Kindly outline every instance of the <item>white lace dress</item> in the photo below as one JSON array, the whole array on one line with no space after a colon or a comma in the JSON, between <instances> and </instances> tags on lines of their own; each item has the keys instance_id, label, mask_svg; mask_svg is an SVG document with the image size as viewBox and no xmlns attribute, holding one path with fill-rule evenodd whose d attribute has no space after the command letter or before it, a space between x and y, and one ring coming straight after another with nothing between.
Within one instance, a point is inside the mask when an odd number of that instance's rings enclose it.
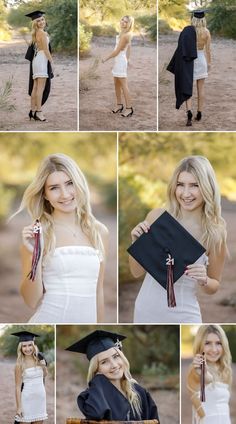
<instances>
[{"instance_id":1,"label":"white lace dress","mask_svg":"<svg viewBox=\"0 0 236 424\"><path fill-rule=\"evenodd\" d=\"M204 50L198 50L197 53L197 57L194 61L194 69L193 80L196 81L194 80L204 79L208 77L207 62Z\"/></svg>"},{"instance_id":2,"label":"white lace dress","mask_svg":"<svg viewBox=\"0 0 236 424\"><path fill-rule=\"evenodd\" d=\"M37 50L37 45L36 47L35 54L32 62L33 78L33 79L40 78L48 78L48 59L45 54L44 50ZM49 46L49 38L47 35L47 43Z\"/></svg>"},{"instance_id":3,"label":"white lace dress","mask_svg":"<svg viewBox=\"0 0 236 424\"><path fill-rule=\"evenodd\" d=\"M220 382L211 383L206 385L205 389L206 401L202 403L202 407L205 413L205 417L200 419L197 414L197 412L193 409L193 424L231 424L229 406L230 393L228 384Z\"/></svg>"},{"instance_id":4,"label":"white lace dress","mask_svg":"<svg viewBox=\"0 0 236 424\"><path fill-rule=\"evenodd\" d=\"M24 385L21 394L21 404L23 416L22 418L14 417L17 422L31 423L33 422L46 420L48 417L46 410L46 394L43 379L43 369L39 366L26 368L23 373L22 380Z\"/></svg>"},{"instance_id":5,"label":"white lace dress","mask_svg":"<svg viewBox=\"0 0 236 424\"><path fill-rule=\"evenodd\" d=\"M91 246L65 246L63 247L57 247L52 257L48 260L43 269L43 280L46 291L44 295L41 303L29 322L34 323L97 323L97 295L96 297L98 277L100 268L100 261L99 252Z\"/></svg>"},{"instance_id":6,"label":"white lace dress","mask_svg":"<svg viewBox=\"0 0 236 424\"><path fill-rule=\"evenodd\" d=\"M134 323L201 323L202 321L200 309L196 294L197 294L197 288L198 284L196 280L184 275L183 275L175 282L174 287L176 302L177 307L171 308L167 306L167 292L151 275L147 273L135 302L134 317ZM207 265L208 259L205 253L195 262L198 263Z\"/></svg>"},{"instance_id":7,"label":"white lace dress","mask_svg":"<svg viewBox=\"0 0 236 424\"><path fill-rule=\"evenodd\" d=\"M112 75L115 77L123 78L127 77L127 59L126 52L128 47L128 43L124 50L121 50L119 53L114 59L114 64L112 70ZM119 37L117 34L116 39L116 44L115 49L118 45L119 41Z\"/></svg>"}]
</instances>

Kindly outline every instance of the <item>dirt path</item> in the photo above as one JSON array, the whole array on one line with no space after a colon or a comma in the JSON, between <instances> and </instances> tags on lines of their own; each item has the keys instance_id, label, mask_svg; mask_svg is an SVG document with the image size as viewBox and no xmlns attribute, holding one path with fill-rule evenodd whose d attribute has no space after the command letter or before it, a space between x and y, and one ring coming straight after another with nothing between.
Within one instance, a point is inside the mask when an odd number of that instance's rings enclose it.
<instances>
[{"instance_id":1,"label":"dirt path","mask_svg":"<svg viewBox=\"0 0 236 424\"><path fill-rule=\"evenodd\" d=\"M57 348L57 406L56 410L57 420L57 424L65 424L67 417L75 417L82 418L83 416L79 409L78 409L76 400L78 395L86 386L86 382L84 381L76 368L74 363L68 360L68 353ZM157 405L161 424L179 424L179 403L178 392L175 390L149 390ZM139 377L137 380L142 384Z\"/></svg>"},{"instance_id":2,"label":"dirt path","mask_svg":"<svg viewBox=\"0 0 236 424\"><path fill-rule=\"evenodd\" d=\"M186 387L186 381L187 371L189 366L191 362L191 359L183 359L182 361L181 384L181 420L181 424L190 424L192 421L192 415L191 402L190 402L188 393ZM231 424L236 424L236 399L235 395L236 387L236 381L235 377L236 373L236 364L233 364L233 383L230 402Z\"/></svg>"},{"instance_id":3,"label":"dirt path","mask_svg":"<svg viewBox=\"0 0 236 424\"><path fill-rule=\"evenodd\" d=\"M21 229L30 222L27 215L19 215L6 226L0 228L0 295L1 301L0 322L4 323L21 322L27 322L32 314L32 310L25 305L19 293L19 284L21 272L20 262L19 247L21 242L20 237ZM117 252L116 229L116 217L111 213L100 206L98 202L93 208L95 215L99 219L108 227L110 234L110 245L104 284L105 304L105 322L117 323L117 280L116 275L117 263L116 250Z\"/></svg>"},{"instance_id":4,"label":"dirt path","mask_svg":"<svg viewBox=\"0 0 236 424\"><path fill-rule=\"evenodd\" d=\"M55 66L55 76L52 80L51 91L49 98L43 108L46 117L48 122L29 121L28 115L30 108L30 98L28 95L28 86L29 62L24 58L27 47L25 41L19 38L16 38L9 42L0 42L1 65L0 70L0 90L5 84L9 78L13 77L13 83L12 92L10 96L9 102L14 105L16 109L12 112L0 110L0 131L77 131L77 64L76 57L70 56L71 57L54 54Z\"/></svg>"},{"instance_id":5,"label":"dirt path","mask_svg":"<svg viewBox=\"0 0 236 424\"><path fill-rule=\"evenodd\" d=\"M223 215L227 223L228 235L228 247L230 255L226 260L222 278L222 282L220 288L216 294L212 295L206 295L199 290L199 294L198 296L201 309L203 322L208 323L232 323L236 322L236 294L235 290L236 274L236 268L235 264L236 260L236 236L235 232L236 220L236 204L230 202L224 201L223 208ZM120 285L119 294L119 322L132 322L134 303L142 283L142 281L137 281L137 283L129 283Z\"/></svg>"},{"instance_id":6,"label":"dirt path","mask_svg":"<svg viewBox=\"0 0 236 424\"><path fill-rule=\"evenodd\" d=\"M192 127L185 127L186 121L185 105L182 105L180 110L175 110L174 80L174 76L164 69L169 62L176 47L179 33L172 33L174 34L163 36L165 35L159 35L159 130L183 131L187 130L192 131L235 131L236 127L236 108L235 104L236 90L235 67L235 41L229 39L213 38L212 43L212 66L209 76L205 82L205 92L206 98L202 122L194 122ZM197 109L196 96L196 88L194 83L194 95L193 110L195 115Z\"/></svg>"},{"instance_id":7,"label":"dirt path","mask_svg":"<svg viewBox=\"0 0 236 424\"><path fill-rule=\"evenodd\" d=\"M134 38L132 43L131 62L128 72L128 81L131 94L133 100L134 114L131 118L124 119L118 114L113 114L111 111L115 101L113 79L111 72L112 66L112 60L107 61L104 65L100 62L96 71L97 78L83 81L79 87L84 89L80 93L79 130L112 131L143 131L147 130L154 131L157 129L157 105L156 94L157 90L156 79L156 43L146 42L144 46L139 38ZM101 37L99 38L94 38L90 57L80 61L80 76L86 73L94 62L95 58L101 59L108 55L114 49L114 39Z\"/></svg>"},{"instance_id":8,"label":"dirt path","mask_svg":"<svg viewBox=\"0 0 236 424\"><path fill-rule=\"evenodd\" d=\"M1 421L2 424L7 424L12 423L16 412L15 401L15 390L14 373L15 361L8 359L4 359L0 357L0 378L1 382L0 387L0 399ZM48 424L54 424L54 382L49 375L46 379L47 406L47 411L49 419L45 422Z\"/></svg>"}]
</instances>

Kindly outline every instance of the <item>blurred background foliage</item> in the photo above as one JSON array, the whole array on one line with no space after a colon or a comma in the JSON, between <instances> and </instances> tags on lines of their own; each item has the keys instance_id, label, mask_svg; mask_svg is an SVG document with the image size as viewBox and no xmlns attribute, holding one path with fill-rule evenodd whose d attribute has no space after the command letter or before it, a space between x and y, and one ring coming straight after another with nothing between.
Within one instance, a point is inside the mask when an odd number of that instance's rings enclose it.
<instances>
[{"instance_id":1,"label":"blurred background foliage","mask_svg":"<svg viewBox=\"0 0 236 424\"><path fill-rule=\"evenodd\" d=\"M41 336L35 339L35 343L38 347L40 352L42 352L45 357L47 361L50 374L54 375L55 355L55 348L54 344L55 340L54 333L54 326L48 325L0 325L0 353L5 357L16 357L17 352L17 348L19 341L18 337L11 336L11 333L22 331L29 331Z\"/></svg>"},{"instance_id":2,"label":"blurred background foliage","mask_svg":"<svg viewBox=\"0 0 236 424\"><path fill-rule=\"evenodd\" d=\"M130 232L135 225L144 219L146 215L152 208L165 207L167 184L178 162L184 157L191 155L203 155L209 159L215 171L222 195L230 201L236 201L236 169L235 165L236 149L236 134L232 132L223 133L199 133L163 132L158 134L152 133L121 133L119 143L119 260L120 270L119 279L121 283L135 280L129 273L127 248L130 244Z\"/></svg>"},{"instance_id":3,"label":"blurred background foliage","mask_svg":"<svg viewBox=\"0 0 236 424\"><path fill-rule=\"evenodd\" d=\"M8 38L9 36L9 26L14 30L18 30L22 35L30 34L31 30L31 20L24 15L34 10L41 10L46 13L47 29L49 33L53 51L61 51L73 54L77 54L77 0L35 0L31 1L17 0L0 0L0 33L5 24L8 29Z\"/></svg>"},{"instance_id":4,"label":"blurred background foliage","mask_svg":"<svg viewBox=\"0 0 236 424\"><path fill-rule=\"evenodd\" d=\"M181 328L181 354L182 358L185 358L192 357L192 349L195 336L199 326L195 325L182 325ZM222 327L226 334L228 339L233 362L235 363L236 361L236 326L234 325L223 325L220 327Z\"/></svg>"},{"instance_id":5,"label":"blurred background foliage","mask_svg":"<svg viewBox=\"0 0 236 424\"><path fill-rule=\"evenodd\" d=\"M0 207L0 222L3 221L16 210L16 205L19 201L26 187L33 179L40 161L47 155L60 152L71 156L78 164L87 177L90 187L93 187L101 196L105 205L112 210L116 212L116 134L112 133L36 133L0 133L0 194L1 198Z\"/></svg>"},{"instance_id":6,"label":"blurred background foliage","mask_svg":"<svg viewBox=\"0 0 236 424\"><path fill-rule=\"evenodd\" d=\"M119 32L119 22L122 16L126 15L130 15L134 17L135 21L134 36L148 37L151 41L156 41L157 37L157 23L156 0L120 0L118 3L117 0L80 0L80 20L83 27L79 30L83 32L83 35L80 39L80 45L79 49L81 57L90 51L90 33L94 36L112 37Z\"/></svg>"},{"instance_id":7,"label":"blurred background foliage","mask_svg":"<svg viewBox=\"0 0 236 424\"><path fill-rule=\"evenodd\" d=\"M59 325L57 328L57 348L64 349L81 338L93 331L101 329L124 335L128 338L122 342L123 346L122 350L130 363L132 375L140 375L149 379L153 377L160 382L168 376L173 375L178 376L179 370L179 326L171 325L161 325L157 326L151 325L111 325L104 327L88 325L82 326ZM67 357L76 362L74 363L79 373L86 379L88 368L88 361L85 355L69 352Z\"/></svg>"},{"instance_id":8,"label":"blurred background foliage","mask_svg":"<svg viewBox=\"0 0 236 424\"><path fill-rule=\"evenodd\" d=\"M236 7L235 0L197 0L193 1L185 0L159 0L158 4L159 6L159 34L165 34L172 30L182 30L185 25L189 24L190 20L190 15L188 9L207 8L208 11L207 16L207 26L213 34L224 37L236 39Z\"/></svg>"}]
</instances>

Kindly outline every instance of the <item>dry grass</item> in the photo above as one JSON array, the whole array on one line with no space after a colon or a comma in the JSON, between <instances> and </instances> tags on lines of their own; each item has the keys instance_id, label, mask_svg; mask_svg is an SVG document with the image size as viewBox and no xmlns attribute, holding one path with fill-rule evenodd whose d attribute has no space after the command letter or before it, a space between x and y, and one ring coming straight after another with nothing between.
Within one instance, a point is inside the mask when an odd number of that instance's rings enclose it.
<instances>
[{"instance_id":1,"label":"dry grass","mask_svg":"<svg viewBox=\"0 0 236 424\"><path fill-rule=\"evenodd\" d=\"M87 91L88 89L88 81L98 79L98 75L97 71L100 63L100 57L97 56L89 67L85 71L81 72L79 77L80 87L80 91Z\"/></svg>"},{"instance_id":2,"label":"dry grass","mask_svg":"<svg viewBox=\"0 0 236 424\"><path fill-rule=\"evenodd\" d=\"M0 110L8 111L12 111L15 110L15 106L12 104L11 104L9 99L12 91L13 79L13 77L11 77L6 81L5 86L2 87L4 88L1 88L0 95Z\"/></svg>"}]
</instances>

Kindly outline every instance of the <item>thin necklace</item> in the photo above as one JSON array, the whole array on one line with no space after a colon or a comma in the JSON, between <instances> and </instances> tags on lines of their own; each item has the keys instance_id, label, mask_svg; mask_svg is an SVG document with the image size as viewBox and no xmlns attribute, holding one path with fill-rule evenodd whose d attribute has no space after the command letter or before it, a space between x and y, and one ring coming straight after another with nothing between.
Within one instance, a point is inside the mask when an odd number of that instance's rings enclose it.
<instances>
[{"instance_id":1,"label":"thin necklace","mask_svg":"<svg viewBox=\"0 0 236 424\"><path fill-rule=\"evenodd\" d=\"M78 237L77 236L77 230L74 229L74 230L69 226L65 224L60 223L56 221L54 221L54 224L58 225L66 229L71 232L74 238Z\"/></svg>"}]
</instances>

